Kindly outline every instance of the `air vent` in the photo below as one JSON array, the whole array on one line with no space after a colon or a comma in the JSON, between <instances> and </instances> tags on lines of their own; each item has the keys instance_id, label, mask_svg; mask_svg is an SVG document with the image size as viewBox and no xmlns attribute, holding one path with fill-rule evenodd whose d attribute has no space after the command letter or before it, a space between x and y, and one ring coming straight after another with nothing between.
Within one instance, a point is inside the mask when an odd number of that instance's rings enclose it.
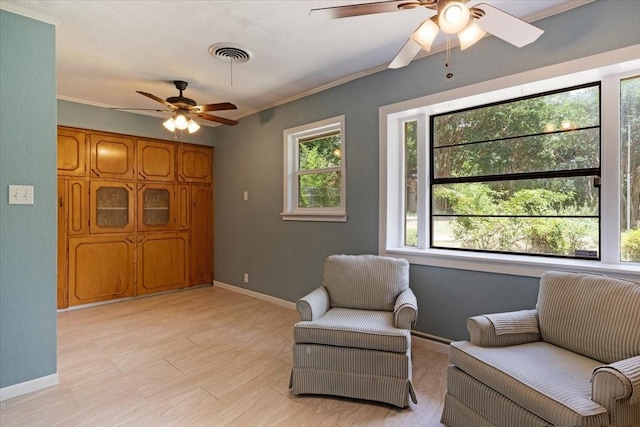
<instances>
[{"instance_id":1,"label":"air vent","mask_svg":"<svg viewBox=\"0 0 640 427\"><path fill-rule=\"evenodd\" d=\"M248 62L251 58L251 53L243 48L237 45L230 43L217 43L209 47L209 53L215 58L221 61L225 62L240 63L244 63Z\"/></svg>"}]
</instances>

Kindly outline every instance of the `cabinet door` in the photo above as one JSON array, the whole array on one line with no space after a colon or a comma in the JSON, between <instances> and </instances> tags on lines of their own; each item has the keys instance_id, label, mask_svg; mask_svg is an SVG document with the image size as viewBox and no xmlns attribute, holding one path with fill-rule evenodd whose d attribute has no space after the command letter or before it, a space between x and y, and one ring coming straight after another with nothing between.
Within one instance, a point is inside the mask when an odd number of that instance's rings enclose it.
<instances>
[{"instance_id":1,"label":"cabinet door","mask_svg":"<svg viewBox=\"0 0 640 427\"><path fill-rule=\"evenodd\" d=\"M131 138L99 134L93 134L90 136L91 168L91 176L103 179L114 179L133 180L135 176L134 174L135 164L134 140Z\"/></svg>"},{"instance_id":2,"label":"cabinet door","mask_svg":"<svg viewBox=\"0 0 640 427\"><path fill-rule=\"evenodd\" d=\"M138 179L148 181L174 182L175 178L175 144L143 140L137 140L137 163Z\"/></svg>"},{"instance_id":3,"label":"cabinet door","mask_svg":"<svg viewBox=\"0 0 640 427\"><path fill-rule=\"evenodd\" d=\"M111 235L107 236L98 236L69 238L69 305L84 304L124 297L133 296L135 291L134 280L134 237L129 235Z\"/></svg>"},{"instance_id":4,"label":"cabinet door","mask_svg":"<svg viewBox=\"0 0 640 427\"><path fill-rule=\"evenodd\" d=\"M211 183L213 178L213 169L212 165L213 159L213 149L209 147L188 146L184 145L178 149L178 179L180 182L199 183Z\"/></svg>"},{"instance_id":5,"label":"cabinet door","mask_svg":"<svg viewBox=\"0 0 640 427\"><path fill-rule=\"evenodd\" d=\"M176 195L177 201L176 203L177 207L177 226L178 230L185 230L189 229L190 225L191 202L190 191L190 186L186 185L177 185Z\"/></svg>"},{"instance_id":6,"label":"cabinet door","mask_svg":"<svg viewBox=\"0 0 640 427\"><path fill-rule=\"evenodd\" d=\"M176 225L175 204L175 186L166 184L156 184L146 183L144 184L139 184L138 193L138 220L137 227L138 231L151 231L174 230Z\"/></svg>"},{"instance_id":7,"label":"cabinet door","mask_svg":"<svg viewBox=\"0 0 640 427\"><path fill-rule=\"evenodd\" d=\"M90 184L90 233L127 233L135 231L134 201L135 199L135 185L131 183L125 183L110 181L101 181L93 180Z\"/></svg>"},{"instance_id":8,"label":"cabinet door","mask_svg":"<svg viewBox=\"0 0 640 427\"><path fill-rule=\"evenodd\" d=\"M78 179L72 179L68 181L67 195L66 198L68 221L68 231L69 235L82 235L87 233L88 225L88 186L87 181Z\"/></svg>"},{"instance_id":9,"label":"cabinet door","mask_svg":"<svg viewBox=\"0 0 640 427\"><path fill-rule=\"evenodd\" d=\"M213 279L213 223L212 190L210 186L203 186L193 185L191 189L191 197L192 201L191 214L191 284L195 285L212 283Z\"/></svg>"},{"instance_id":10,"label":"cabinet door","mask_svg":"<svg viewBox=\"0 0 640 427\"><path fill-rule=\"evenodd\" d=\"M58 200L57 223L57 309L68 308L68 285L67 276L68 260L67 243L68 245L67 222L68 218L67 213L67 181L58 177Z\"/></svg>"},{"instance_id":11,"label":"cabinet door","mask_svg":"<svg viewBox=\"0 0 640 427\"><path fill-rule=\"evenodd\" d=\"M138 235L137 246L137 291L139 295L182 288L189 286L189 235L186 231L176 233L158 233L142 235Z\"/></svg>"},{"instance_id":12,"label":"cabinet door","mask_svg":"<svg viewBox=\"0 0 640 427\"><path fill-rule=\"evenodd\" d=\"M86 139L86 133L78 130L63 128L58 128L57 137L57 165L58 175L71 176L85 176L86 172L87 144Z\"/></svg>"}]
</instances>

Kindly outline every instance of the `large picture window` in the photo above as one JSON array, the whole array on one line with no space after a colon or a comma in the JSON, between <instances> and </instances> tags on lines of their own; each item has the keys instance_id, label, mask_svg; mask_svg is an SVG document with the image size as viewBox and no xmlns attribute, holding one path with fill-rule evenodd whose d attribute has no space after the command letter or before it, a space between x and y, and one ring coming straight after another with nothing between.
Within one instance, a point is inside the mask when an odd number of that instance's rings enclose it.
<instances>
[{"instance_id":1,"label":"large picture window","mask_svg":"<svg viewBox=\"0 0 640 427\"><path fill-rule=\"evenodd\" d=\"M284 131L285 170L284 203L283 220L330 221L346 221L345 199L344 115Z\"/></svg>"},{"instance_id":2,"label":"large picture window","mask_svg":"<svg viewBox=\"0 0 640 427\"><path fill-rule=\"evenodd\" d=\"M431 174L430 178L431 210L431 247L467 250L584 258L600 258L599 196L600 166L600 85L594 84L431 116L430 134Z\"/></svg>"},{"instance_id":3,"label":"large picture window","mask_svg":"<svg viewBox=\"0 0 640 427\"><path fill-rule=\"evenodd\" d=\"M411 263L522 275L537 275L550 269L574 269L609 272L636 277L640 272L640 61L634 53L621 51L616 55L602 55L447 91L380 108L380 254L407 258Z\"/></svg>"}]
</instances>

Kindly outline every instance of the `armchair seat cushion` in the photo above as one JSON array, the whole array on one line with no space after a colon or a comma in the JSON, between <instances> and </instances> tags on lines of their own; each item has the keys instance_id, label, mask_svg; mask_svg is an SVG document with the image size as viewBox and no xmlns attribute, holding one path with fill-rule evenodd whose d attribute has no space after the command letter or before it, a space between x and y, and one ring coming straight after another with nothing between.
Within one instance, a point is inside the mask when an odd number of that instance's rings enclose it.
<instances>
[{"instance_id":1,"label":"armchair seat cushion","mask_svg":"<svg viewBox=\"0 0 640 427\"><path fill-rule=\"evenodd\" d=\"M402 353L406 353L412 343L409 329L394 328L393 312L337 308L331 308L320 318L314 321L300 321L294 327L294 338L296 343L318 344L376 350Z\"/></svg>"},{"instance_id":2,"label":"armchair seat cushion","mask_svg":"<svg viewBox=\"0 0 640 427\"><path fill-rule=\"evenodd\" d=\"M607 409L591 400L591 385L590 380L594 369L602 364L600 362L545 342L537 342L507 347L480 347L467 342L454 342L451 346L450 360L454 365L471 376L530 412L554 425L599 426L609 424Z\"/></svg>"}]
</instances>

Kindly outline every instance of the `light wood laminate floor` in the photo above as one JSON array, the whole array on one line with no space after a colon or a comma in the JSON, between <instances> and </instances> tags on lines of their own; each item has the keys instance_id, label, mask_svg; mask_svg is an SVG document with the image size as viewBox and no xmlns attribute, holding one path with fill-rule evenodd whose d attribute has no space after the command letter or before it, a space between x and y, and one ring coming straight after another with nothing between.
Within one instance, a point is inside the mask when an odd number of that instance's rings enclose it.
<instances>
[{"instance_id":1,"label":"light wood laminate floor","mask_svg":"<svg viewBox=\"0 0 640 427\"><path fill-rule=\"evenodd\" d=\"M419 404L405 409L370 402L322 396L293 396L287 388L292 362L293 326L299 319L297 311L216 287L212 286L58 313L58 385L37 392L3 401L0 406L0 426L336 426L439 426L446 384L447 356L413 343L413 380Z\"/></svg>"}]
</instances>

